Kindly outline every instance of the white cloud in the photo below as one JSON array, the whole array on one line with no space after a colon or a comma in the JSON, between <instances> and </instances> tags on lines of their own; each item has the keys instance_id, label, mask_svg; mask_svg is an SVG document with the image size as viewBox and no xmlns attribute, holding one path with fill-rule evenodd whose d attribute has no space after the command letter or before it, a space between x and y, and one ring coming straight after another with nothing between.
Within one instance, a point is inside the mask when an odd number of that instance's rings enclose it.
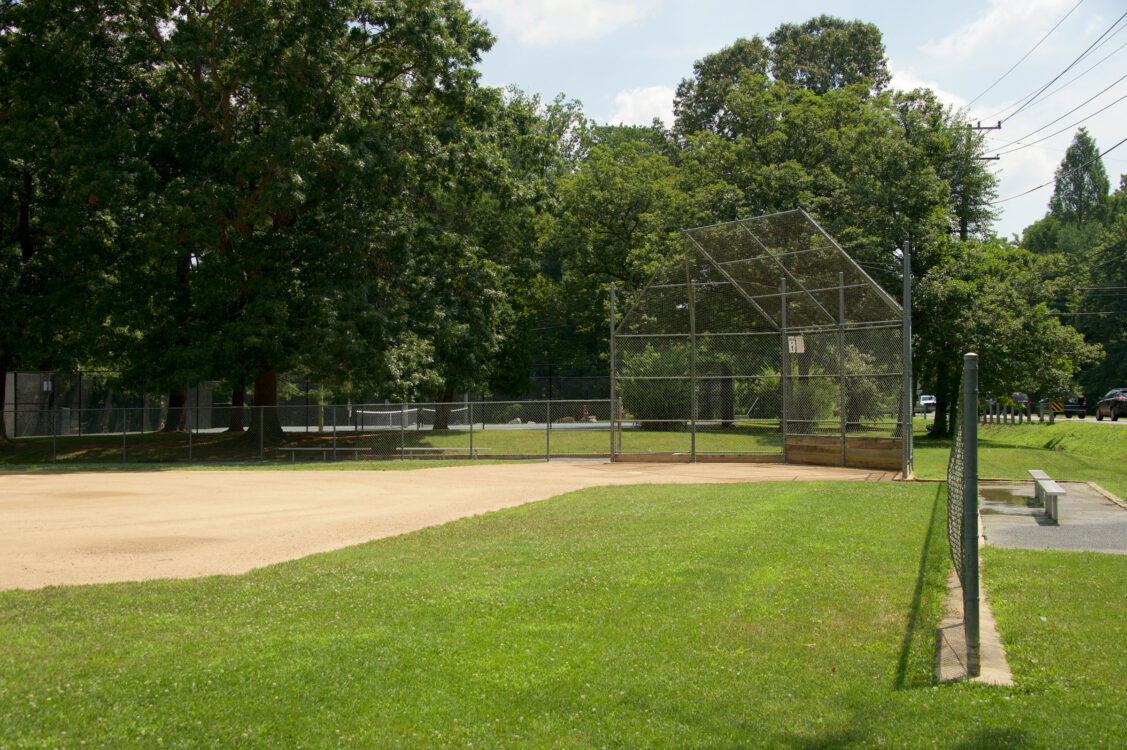
<instances>
[{"instance_id":1,"label":"white cloud","mask_svg":"<svg viewBox=\"0 0 1127 750\"><path fill-rule=\"evenodd\" d=\"M966 106L966 99L958 95L943 89L936 83L922 79L909 72L893 69L891 77L891 88L905 91L909 91L919 88L931 89L943 103L952 106L956 109L961 109Z\"/></svg>"},{"instance_id":2,"label":"white cloud","mask_svg":"<svg viewBox=\"0 0 1127 750\"><path fill-rule=\"evenodd\" d=\"M469 0L466 4L469 9L486 20L500 26L499 32L514 34L522 43L530 45L547 45L560 42L585 41L600 38L641 19L655 14L661 5L661 0Z\"/></svg>"},{"instance_id":3,"label":"white cloud","mask_svg":"<svg viewBox=\"0 0 1127 750\"><path fill-rule=\"evenodd\" d=\"M656 116L668 126L673 123L673 102L675 94L674 88L662 85L620 91L615 96L616 111L609 120L609 124L642 125L649 125Z\"/></svg>"},{"instance_id":4,"label":"white cloud","mask_svg":"<svg viewBox=\"0 0 1127 750\"><path fill-rule=\"evenodd\" d=\"M1034 43L1075 4L1074 0L991 0L987 9L982 15L939 40L922 46L922 51L937 58L956 60L1000 48L1023 47L1027 49Z\"/></svg>"}]
</instances>

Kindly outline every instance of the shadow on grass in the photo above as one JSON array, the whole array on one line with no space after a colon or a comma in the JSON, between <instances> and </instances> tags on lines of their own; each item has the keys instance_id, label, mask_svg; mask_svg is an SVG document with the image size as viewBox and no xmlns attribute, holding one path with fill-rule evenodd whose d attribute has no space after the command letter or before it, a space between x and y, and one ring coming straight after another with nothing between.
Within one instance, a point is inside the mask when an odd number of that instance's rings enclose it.
<instances>
[{"instance_id":1,"label":"shadow on grass","mask_svg":"<svg viewBox=\"0 0 1127 750\"><path fill-rule=\"evenodd\" d=\"M894 686L898 690L932 685L933 681L914 670L911 657L916 644L926 638L931 640L932 648L928 650L934 660L934 651L937 646L935 622L929 615L929 583L932 587L935 580L942 580L942 557L934 548L937 544L936 536L941 517L940 509L944 507L946 496L946 484L936 486L936 492L919 562L916 582L908 622L901 645Z\"/></svg>"}]
</instances>

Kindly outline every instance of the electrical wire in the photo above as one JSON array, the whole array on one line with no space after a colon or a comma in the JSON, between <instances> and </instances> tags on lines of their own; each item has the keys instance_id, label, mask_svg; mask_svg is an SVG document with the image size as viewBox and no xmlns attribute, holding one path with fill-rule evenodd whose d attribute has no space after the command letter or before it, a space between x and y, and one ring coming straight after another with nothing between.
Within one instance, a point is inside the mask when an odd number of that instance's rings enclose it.
<instances>
[{"instance_id":1,"label":"electrical wire","mask_svg":"<svg viewBox=\"0 0 1127 750\"><path fill-rule=\"evenodd\" d=\"M1018 194L994 201L990 205L996 205L1010 201L1027 195L1055 183L1057 178L1055 175L1054 179ZM1085 168L1120 146L1127 141L1127 138L1125 138L1084 164L1060 175L1063 176L1073 174Z\"/></svg>"},{"instance_id":2,"label":"electrical wire","mask_svg":"<svg viewBox=\"0 0 1127 750\"><path fill-rule=\"evenodd\" d=\"M1106 89L1064 115L1028 134L1007 144L996 148L996 155L1001 156L1016 152L1068 131L1112 107L1127 98L1127 94L1117 99L1100 109L1061 129L1034 141L1027 143L1021 143L1027 138L1054 124L1064 117L1082 107L1106 91ZM1014 148L1004 151L1000 151L1016 144L1021 144ZM1115 83L1127 79L1126 75Z\"/></svg>"},{"instance_id":3,"label":"electrical wire","mask_svg":"<svg viewBox=\"0 0 1127 750\"><path fill-rule=\"evenodd\" d=\"M1048 89L1070 70L1087 57L1096 49L1106 42L1106 38L1127 16L1127 11L1110 26L1087 49L1071 62L1064 69L1045 84L1024 97L1017 102L984 119L991 120L1017 105L1016 110L1002 119L1001 122L1008 120L1034 104L1038 97ZM1122 29L1114 33L1119 33Z\"/></svg>"},{"instance_id":4,"label":"electrical wire","mask_svg":"<svg viewBox=\"0 0 1127 750\"><path fill-rule=\"evenodd\" d=\"M1101 65L1120 51L1127 47L1127 42L1125 42L1116 48L1092 65L1074 77L1047 92L1036 101L1031 103L1031 108L1037 105L1070 86ZM1118 30L1110 37L1105 41L1110 41L1115 36L1127 29L1127 24Z\"/></svg>"},{"instance_id":5,"label":"electrical wire","mask_svg":"<svg viewBox=\"0 0 1127 750\"><path fill-rule=\"evenodd\" d=\"M1029 107L1034 107L1067 88L1094 70L1127 46L1127 41L1072 78L1047 91L1034 101L1030 102ZM1028 97L1033 96L1036 92L1031 92L1023 98L985 119L991 119L1003 113L1016 106ZM1120 28L1097 47L1102 46L1127 29L1127 24Z\"/></svg>"},{"instance_id":6,"label":"electrical wire","mask_svg":"<svg viewBox=\"0 0 1127 750\"><path fill-rule=\"evenodd\" d=\"M1084 0L1079 0L1066 15L1059 20L1043 37L1010 68L989 86L969 102L966 106L972 105L1004 79L1023 62L1066 20L1083 4Z\"/></svg>"},{"instance_id":7,"label":"electrical wire","mask_svg":"<svg viewBox=\"0 0 1127 750\"><path fill-rule=\"evenodd\" d=\"M1095 47L1125 18L1127 18L1127 12L1125 12L1090 46L1036 93L1034 99L1047 89L1078 63L1090 54ZM1001 120L1002 123L1012 118L1033 104L1033 100L1022 105L1016 110Z\"/></svg>"}]
</instances>

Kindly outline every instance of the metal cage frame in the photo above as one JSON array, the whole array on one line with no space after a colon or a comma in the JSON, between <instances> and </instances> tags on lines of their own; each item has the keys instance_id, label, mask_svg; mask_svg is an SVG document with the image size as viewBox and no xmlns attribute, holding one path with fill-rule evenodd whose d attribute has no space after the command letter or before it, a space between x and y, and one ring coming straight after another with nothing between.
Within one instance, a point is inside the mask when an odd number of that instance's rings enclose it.
<instances>
[{"instance_id":1,"label":"metal cage frame","mask_svg":"<svg viewBox=\"0 0 1127 750\"><path fill-rule=\"evenodd\" d=\"M620 402L611 441L613 460L781 461L910 471L912 408L910 389L910 320L901 304L886 292L802 208L682 231L679 249L663 261L620 319L616 317L614 285L611 291L611 395Z\"/></svg>"}]
</instances>

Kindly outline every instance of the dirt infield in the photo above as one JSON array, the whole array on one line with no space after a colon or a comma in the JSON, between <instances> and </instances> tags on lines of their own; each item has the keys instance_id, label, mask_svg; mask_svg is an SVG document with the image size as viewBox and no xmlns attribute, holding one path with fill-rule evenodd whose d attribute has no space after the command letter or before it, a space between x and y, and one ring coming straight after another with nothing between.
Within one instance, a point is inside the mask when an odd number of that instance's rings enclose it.
<instances>
[{"instance_id":1,"label":"dirt infield","mask_svg":"<svg viewBox=\"0 0 1127 750\"><path fill-rule=\"evenodd\" d=\"M826 479L861 481L890 480L889 472L771 464L661 464L574 462L457 466L404 471L186 471L0 474L0 589L25 588L243 573L252 569L594 486L657 483L723 483Z\"/></svg>"}]
</instances>

